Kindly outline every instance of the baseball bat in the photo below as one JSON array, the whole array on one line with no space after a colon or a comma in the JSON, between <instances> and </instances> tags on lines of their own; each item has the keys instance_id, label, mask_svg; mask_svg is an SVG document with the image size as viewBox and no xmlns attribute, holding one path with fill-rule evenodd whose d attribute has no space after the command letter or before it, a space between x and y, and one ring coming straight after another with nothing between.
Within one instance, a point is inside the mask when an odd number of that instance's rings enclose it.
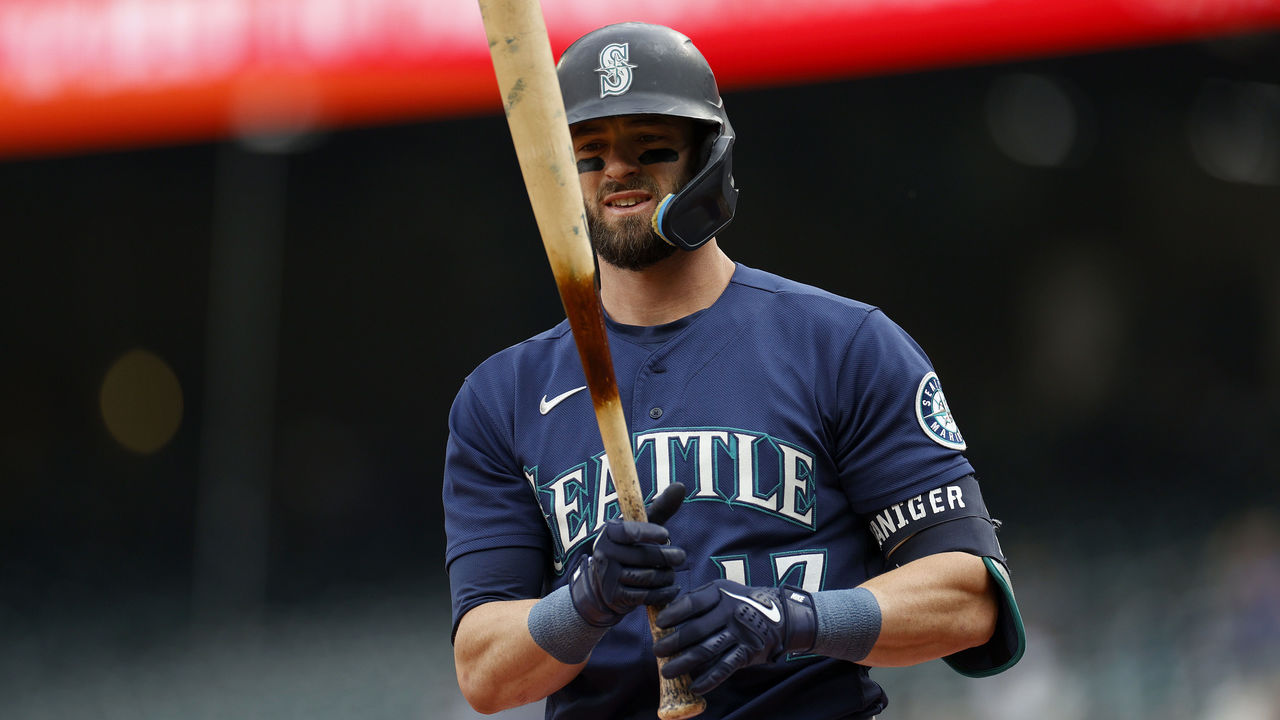
<instances>
[{"instance_id":1,"label":"baseball bat","mask_svg":"<svg viewBox=\"0 0 1280 720\"><path fill-rule=\"evenodd\" d=\"M583 200L564 105L539 0L478 0L504 108L534 214L580 357L623 516L626 520L645 521L646 513L625 418L619 396L601 305L596 288L594 259L588 239ZM669 680L660 676L660 719L679 720L695 716L705 710L705 700L689 691L689 676ZM664 633L656 624L657 607L648 607L651 632L656 640Z\"/></svg>"}]
</instances>

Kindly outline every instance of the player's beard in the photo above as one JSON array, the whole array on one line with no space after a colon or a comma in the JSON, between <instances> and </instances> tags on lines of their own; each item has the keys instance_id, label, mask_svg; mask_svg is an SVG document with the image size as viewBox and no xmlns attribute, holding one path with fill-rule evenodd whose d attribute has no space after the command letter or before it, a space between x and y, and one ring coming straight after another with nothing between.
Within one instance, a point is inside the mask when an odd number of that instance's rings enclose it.
<instances>
[{"instance_id":1,"label":"player's beard","mask_svg":"<svg viewBox=\"0 0 1280 720\"><path fill-rule=\"evenodd\" d=\"M586 212L591 243L599 259L621 269L636 271L643 270L672 255L677 248L663 240L653 229L650 216L633 215L610 222L605 219L601 207L601 200L610 194L630 190L639 190L647 192L655 199L660 200L668 194L663 192L656 181L649 177L638 176L626 183L607 181L599 188L596 202L587 204ZM686 179L670 192L674 192L688 180Z\"/></svg>"}]
</instances>

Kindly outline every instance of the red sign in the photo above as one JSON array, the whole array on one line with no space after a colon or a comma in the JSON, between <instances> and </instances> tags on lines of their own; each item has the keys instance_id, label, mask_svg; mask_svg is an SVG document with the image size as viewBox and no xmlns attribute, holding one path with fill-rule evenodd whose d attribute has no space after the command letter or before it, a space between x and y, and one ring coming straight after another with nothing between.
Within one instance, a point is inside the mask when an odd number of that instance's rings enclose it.
<instances>
[{"instance_id":1,"label":"red sign","mask_svg":"<svg viewBox=\"0 0 1280 720\"><path fill-rule=\"evenodd\" d=\"M210 138L233 134L498 111L500 105L477 4L470 0L0 0L0 154L15 155ZM1280 0L633 0L627 3L601 3L596 0L543 0L544 13L556 53L589 29L612 22L639 18L672 26L693 38L715 68L723 89L771 85L1177 40L1280 27Z\"/></svg>"}]
</instances>

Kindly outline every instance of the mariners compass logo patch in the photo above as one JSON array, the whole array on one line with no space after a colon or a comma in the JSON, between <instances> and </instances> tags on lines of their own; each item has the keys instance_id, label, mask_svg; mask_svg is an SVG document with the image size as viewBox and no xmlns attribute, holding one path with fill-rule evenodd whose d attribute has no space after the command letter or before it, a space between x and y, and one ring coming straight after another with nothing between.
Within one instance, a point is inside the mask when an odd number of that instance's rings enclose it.
<instances>
[{"instance_id":1,"label":"mariners compass logo patch","mask_svg":"<svg viewBox=\"0 0 1280 720\"><path fill-rule=\"evenodd\" d=\"M601 74L601 98L613 95L622 95L630 89L632 82L632 70L636 66L629 63L629 43L612 43L605 46L601 51L599 57L599 67L595 70Z\"/></svg>"},{"instance_id":2,"label":"mariners compass logo patch","mask_svg":"<svg viewBox=\"0 0 1280 720\"><path fill-rule=\"evenodd\" d=\"M917 418L922 428L931 439L943 446L963 451L967 447L948 405L936 373L931 371L923 377L918 389L915 403Z\"/></svg>"}]
</instances>

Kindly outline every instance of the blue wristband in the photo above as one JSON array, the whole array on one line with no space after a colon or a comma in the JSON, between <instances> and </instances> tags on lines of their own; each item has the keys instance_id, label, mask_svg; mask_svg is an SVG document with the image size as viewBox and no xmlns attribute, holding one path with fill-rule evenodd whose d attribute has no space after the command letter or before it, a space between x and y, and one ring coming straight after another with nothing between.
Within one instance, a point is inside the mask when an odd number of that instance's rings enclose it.
<instances>
[{"instance_id":1,"label":"blue wristband","mask_svg":"<svg viewBox=\"0 0 1280 720\"><path fill-rule=\"evenodd\" d=\"M527 623L530 634L537 645L558 661L567 664L576 664L586 660L592 650L608 628L594 626L586 622L574 607L568 586L563 586L543 598L531 608Z\"/></svg>"},{"instance_id":2,"label":"blue wristband","mask_svg":"<svg viewBox=\"0 0 1280 720\"><path fill-rule=\"evenodd\" d=\"M864 588L821 591L812 595L817 621L816 638L811 652L830 657L856 662L865 659L879 637L882 619L879 605L874 595Z\"/></svg>"}]
</instances>

